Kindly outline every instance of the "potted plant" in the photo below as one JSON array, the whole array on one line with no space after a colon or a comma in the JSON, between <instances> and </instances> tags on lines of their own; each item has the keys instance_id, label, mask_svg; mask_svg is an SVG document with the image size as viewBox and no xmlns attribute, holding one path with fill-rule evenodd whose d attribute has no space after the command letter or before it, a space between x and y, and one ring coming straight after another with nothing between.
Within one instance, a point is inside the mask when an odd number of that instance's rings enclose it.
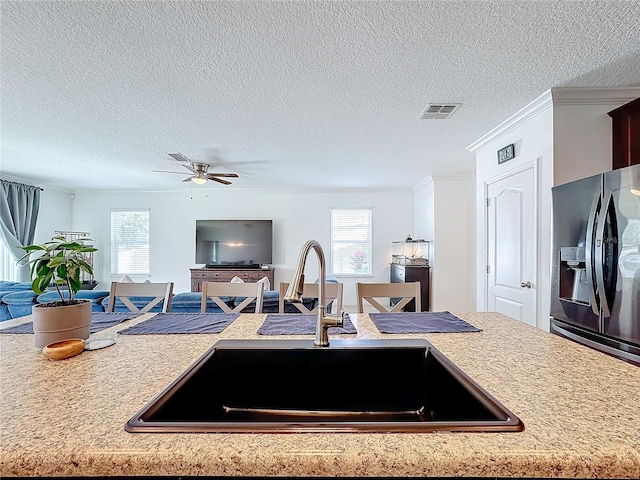
<instances>
[{"instance_id":1,"label":"potted plant","mask_svg":"<svg viewBox=\"0 0 640 480\"><path fill-rule=\"evenodd\" d=\"M31 266L32 290L38 294L43 294L52 283L61 298L53 302L33 305L33 325L36 348L42 348L51 343L72 338L88 339L90 333L91 313L91 300L73 298L81 288L81 272L92 274L92 267L86 260L86 254L98 250L87 243L94 240L83 238L70 241L60 235L40 245L30 245L21 247L26 253L19 261L29 259ZM40 254L31 259L31 254Z\"/></svg>"}]
</instances>

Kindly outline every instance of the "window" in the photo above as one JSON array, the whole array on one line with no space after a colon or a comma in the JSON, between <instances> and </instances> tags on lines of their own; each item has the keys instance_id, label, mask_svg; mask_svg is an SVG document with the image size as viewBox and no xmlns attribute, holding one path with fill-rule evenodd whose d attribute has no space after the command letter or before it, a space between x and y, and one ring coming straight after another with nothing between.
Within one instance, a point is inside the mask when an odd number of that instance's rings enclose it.
<instances>
[{"instance_id":1,"label":"window","mask_svg":"<svg viewBox=\"0 0 640 480\"><path fill-rule=\"evenodd\" d=\"M331 248L333 275L371 276L372 272L371 261L372 239L372 209L340 209L336 208L331 210Z\"/></svg>"},{"instance_id":2,"label":"window","mask_svg":"<svg viewBox=\"0 0 640 480\"><path fill-rule=\"evenodd\" d=\"M136 274L149 275L149 209L139 209L135 210L111 210L111 274Z\"/></svg>"},{"instance_id":3,"label":"window","mask_svg":"<svg viewBox=\"0 0 640 480\"><path fill-rule=\"evenodd\" d=\"M17 281L17 262L11 254L9 248L5 245L4 241L0 241L0 280ZM20 251L21 252L20 256L26 252Z\"/></svg>"}]
</instances>

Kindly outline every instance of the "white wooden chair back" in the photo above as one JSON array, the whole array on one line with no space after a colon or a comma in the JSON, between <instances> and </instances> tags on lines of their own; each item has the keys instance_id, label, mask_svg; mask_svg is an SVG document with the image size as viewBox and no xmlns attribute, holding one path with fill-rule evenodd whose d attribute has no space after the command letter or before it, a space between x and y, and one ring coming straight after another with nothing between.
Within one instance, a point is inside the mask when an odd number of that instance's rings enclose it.
<instances>
[{"instance_id":1,"label":"white wooden chair back","mask_svg":"<svg viewBox=\"0 0 640 480\"><path fill-rule=\"evenodd\" d=\"M210 298L226 313L239 313L252 302L255 300L255 313L262 313L264 283L260 282L254 283L238 283L216 282L202 282L202 294L201 313L206 312L208 298ZM234 307L230 307L221 297L246 297L243 301Z\"/></svg>"},{"instance_id":2,"label":"white wooden chair back","mask_svg":"<svg viewBox=\"0 0 640 480\"><path fill-rule=\"evenodd\" d=\"M415 300L415 311L420 313L421 309L420 282L411 282L407 283L356 283L357 297L357 309L358 313L363 313L363 300L365 300L377 310L384 313L393 312L400 312L411 300ZM377 300L382 298L401 298L394 306L385 306Z\"/></svg>"},{"instance_id":3,"label":"white wooden chair back","mask_svg":"<svg viewBox=\"0 0 640 480\"><path fill-rule=\"evenodd\" d=\"M325 283L325 300L327 305L332 305L331 311L334 312L333 306L338 314L342 309L343 295L343 283ZM302 297L307 298L313 298L317 299L319 294L318 289L318 284L314 283L306 284L303 285L303 292ZM279 313L285 313L285 305L284 296L290 283L282 282L280 283L279 304ZM318 305L310 310L302 303L293 303L299 311L306 314L309 313L317 313Z\"/></svg>"},{"instance_id":4,"label":"white wooden chair back","mask_svg":"<svg viewBox=\"0 0 640 480\"><path fill-rule=\"evenodd\" d=\"M116 300L119 299L130 311L140 313L146 313L161 302L163 302L162 312L166 313L170 311L174 282L153 283L145 282L141 283L123 282L112 282L111 284L108 305L108 312L113 313L115 309ZM151 297L148 303L141 308L133 303L129 297Z\"/></svg>"}]
</instances>

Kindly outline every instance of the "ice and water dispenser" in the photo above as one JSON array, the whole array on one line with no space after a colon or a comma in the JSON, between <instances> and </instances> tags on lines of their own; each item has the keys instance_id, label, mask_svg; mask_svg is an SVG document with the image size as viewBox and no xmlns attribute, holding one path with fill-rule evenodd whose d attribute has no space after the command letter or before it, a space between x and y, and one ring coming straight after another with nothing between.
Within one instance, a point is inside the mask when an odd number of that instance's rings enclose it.
<instances>
[{"instance_id":1,"label":"ice and water dispenser","mask_svg":"<svg viewBox=\"0 0 640 480\"><path fill-rule=\"evenodd\" d=\"M573 302L589 305L590 301L590 279L588 278L586 266L586 222L581 222L578 238L575 246L561 246L558 253L560 257L559 288L559 296L561 300L567 300Z\"/></svg>"},{"instance_id":2,"label":"ice and water dispenser","mask_svg":"<svg viewBox=\"0 0 640 480\"><path fill-rule=\"evenodd\" d=\"M563 271L560 276L560 298L579 303L589 304L590 299L589 286L585 261L585 246L578 246L574 247L560 247L560 264Z\"/></svg>"}]
</instances>

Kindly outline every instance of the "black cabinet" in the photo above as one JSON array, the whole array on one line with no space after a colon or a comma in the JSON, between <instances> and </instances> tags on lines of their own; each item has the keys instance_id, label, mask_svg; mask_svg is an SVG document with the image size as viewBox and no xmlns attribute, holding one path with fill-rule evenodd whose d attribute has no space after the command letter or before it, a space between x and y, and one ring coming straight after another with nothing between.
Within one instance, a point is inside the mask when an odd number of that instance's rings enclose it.
<instances>
[{"instance_id":1,"label":"black cabinet","mask_svg":"<svg viewBox=\"0 0 640 480\"><path fill-rule=\"evenodd\" d=\"M392 263L390 270L390 279L391 283L397 283L420 282L421 286L421 303L422 311L430 311L430 267L421 265L405 265ZM414 301L412 301L403 309L406 311L415 311ZM390 299L393 306L399 300L395 299Z\"/></svg>"}]
</instances>

